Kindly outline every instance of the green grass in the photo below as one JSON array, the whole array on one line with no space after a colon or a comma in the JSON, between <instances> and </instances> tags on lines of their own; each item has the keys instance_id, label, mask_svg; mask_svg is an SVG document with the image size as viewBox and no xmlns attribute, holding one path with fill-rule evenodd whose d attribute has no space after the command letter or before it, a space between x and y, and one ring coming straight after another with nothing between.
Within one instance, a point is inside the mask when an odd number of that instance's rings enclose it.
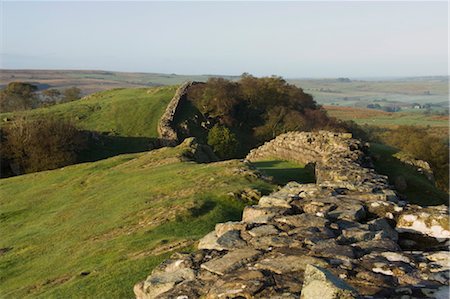
<instances>
[{"instance_id":1,"label":"green grass","mask_svg":"<svg viewBox=\"0 0 450 299\"><path fill-rule=\"evenodd\" d=\"M243 203L230 198L226 194L250 187L269 192L274 186L235 170L246 166L237 160L207 164L197 164L193 162L183 162L178 158L185 149L179 147L162 149L146 153L122 155L96 162L75 165L56 170L31 174L0 180L0 248L12 248L8 252L0 254L0 298L133 298L132 288L135 283L145 278L154 267L170 254L165 247L182 241L196 240L214 228L215 223L240 219ZM191 242L180 245L187 250L194 248Z\"/></svg>"},{"instance_id":2,"label":"green grass","mask_svg":"<svg viewBox=\"0 0 450 299\"><path fill-rule=\"evenodd\" d=\"M252 165L265 174L272 177L274 182L280 185L284 185L291 181L296 181L302 183L314 183L315 179L314 170L309 167L289 161L270 159L271 160L258 161L252 162Z\"/></svg>"},{"instance_id":3,"label":"green grass","mask_svg":"<svg viewBox=\"0 0 450 299\"><path fill-rule=\"evenodd\" d=\"M48 107L31 110L20 113L31 118L50 117L71 121L80 129L100 133L96 139L90 140L89 149L82 154L81 161L92 161L124 153L142 152L149 149L152 140L158 137L157 126L159 120L167 105L176 91L176 85L167 87L115 89L96 93L80 100ZM4 113L0 115L0 119L13 118L19 113Z\"/></svg>"},{"instance_id":4,"label":"green grass","mask_svg":"<svg viewBox=\"0 0 450 299\"><path fill-rule=\"evenodd\" d=\"M406 190L400 192L405 195L410 203L425 205L429 205L448 204L448 195L438 189L423 175L418 172L412 167L405 164L393 156L393 155L399 151L394 148L381 144L372 143L370 149L370 153L373 157L375 169L378 173L386 175L389 177L389 182L393 185L397 176L402 176L406 179L407 186Z\"/></svg>"}]
</instances>

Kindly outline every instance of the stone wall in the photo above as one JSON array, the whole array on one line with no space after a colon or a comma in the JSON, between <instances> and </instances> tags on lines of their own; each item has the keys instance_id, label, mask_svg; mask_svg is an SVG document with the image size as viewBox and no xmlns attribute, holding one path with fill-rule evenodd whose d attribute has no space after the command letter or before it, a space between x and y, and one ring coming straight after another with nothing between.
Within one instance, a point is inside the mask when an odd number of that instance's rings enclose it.
<instances>
[{"instance_id":1,"label":"stone wall","mask_svg":"<svg viewBox=\"0 0 450 299\"><path fill-rule=\"evenodd\" d=\"M177 145L180 141L178 138L176 130L173 123L176 114L180 106L186 98L187 94L188 88L196 84L201 84L201 82L188 81L182 84L177 90L174 96L168 105L158 124L158 132L160 140L163 146L173 146Z\"/></svg>"},{"instance_id":2,"label":"stone wall","mask_svg":"<svg viewBox=\"0 0 450 299\"><path fill-rule=\"evenodd\" d=\"M214 230L200 240L197 251L192 253L177 253L154 269L147 279L135 285L134 290L137 298L303 298L307 299L362 298L448 298L450 259L447 242L450 237L448 207L421 208L398 200L384 177L365 167L364 146L347 134L336 134L328 132L311 133L286 133L251 152L246 159L250 161L268 158L280 158L305 163L316 163L317 184L302 184L291 182L270 195L261 197L258 204L244 208L242 221L217 224ZM424 237L426 251L418 250L418 236ZM411 234L415 238L405 239L403 234Z\"/></svg>"}]
</instances>

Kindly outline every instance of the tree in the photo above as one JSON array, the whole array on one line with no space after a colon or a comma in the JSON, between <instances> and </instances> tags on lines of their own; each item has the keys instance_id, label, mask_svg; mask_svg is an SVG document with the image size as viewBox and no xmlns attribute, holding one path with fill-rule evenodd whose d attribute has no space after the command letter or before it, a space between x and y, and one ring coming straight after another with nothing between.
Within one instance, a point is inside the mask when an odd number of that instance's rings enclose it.
<instances>
[{"instance_id":1,"label":"tree","mask_svg":"<svg viewBox=\"0 0 450 299\"><path fill-rule=\"evenodd\" d=\"M81 91L79 88L75 87L71 87L64 90L64 95L63 102L68 102L77 100L81 98Z\"/></svg>"},{"instance_id":2,"label":"tree","mask_svg":"<svg viewBox=\"0 0 450 299\"><path fill-rule=\"evenodd\" d=\"M236 137L227 127L217 124L208 132L208 144L212 147L214 152L222 159L227 159L231 158L235 156L237 151L238 142Z\"/></svg>"},{"instance_id":3,"label":"tree","mask_svg":"<svg viewBox=\"0 0 450 299\"><path fill-rule=\"evenodd\" d=\"M44 118L32 120L24 117L18 117L17 119L8 123L2 130L2 154L11 164L15 166L16 172L25 173L53 169L72 164L76 162L77 154L85 145L85 139L82 133L75 128L71 123L64 121Z\"/></svg>"},{"instance_id":4,"label":"tree","mask_svg":"<svg viewBox=\"0 0 450 299\"><path fill-rule=\"evenodd\" d=\"M62 95L61 92L57 89L47 89L42 92L42 94L46 97L47 97L49 104L54 104L59 101Z\"/></svg>"},{"instance_id":5,"label":"tree","mask_svg":"<svg viewBox=\"0 0 450 299\"><path fill-rule=\"evenodd\" d=\"M14 111L31 109L37 107L37 100L35 92L37 91L37 86L28 83L20 82L10 82L4 89L0 91L0 106L1 112L9 112Z\"/></svg>"}]
</instances>

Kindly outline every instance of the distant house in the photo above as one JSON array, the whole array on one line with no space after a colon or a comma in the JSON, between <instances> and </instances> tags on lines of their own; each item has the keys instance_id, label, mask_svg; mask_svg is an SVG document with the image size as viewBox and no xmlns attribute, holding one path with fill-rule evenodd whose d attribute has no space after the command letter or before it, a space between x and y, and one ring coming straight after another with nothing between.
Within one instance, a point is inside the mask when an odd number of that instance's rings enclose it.
<instances>
[{"instance_id":1,"label":"distant house","mask_svg":"<svg viewBox=\"0 0 450 299\"><path fill-rule=\"evenodd\" d=\"M415 109L422 109L422 106L420 104L416 104L412 107Z\"/></svg>"}]
</instances>

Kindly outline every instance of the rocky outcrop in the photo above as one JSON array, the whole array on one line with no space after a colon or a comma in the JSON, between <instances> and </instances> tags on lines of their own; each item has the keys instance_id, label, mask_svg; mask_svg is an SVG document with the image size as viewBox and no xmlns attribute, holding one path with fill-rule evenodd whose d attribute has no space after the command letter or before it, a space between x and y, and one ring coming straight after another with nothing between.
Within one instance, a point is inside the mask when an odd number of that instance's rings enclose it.
<instances>
[{"instance_id":1,"label":"rocky outcrop","mask_svg":"<svg viewBox=\"0 0 450 299\"><path fill-rule=\"evenodd\" d=\"M163 146L176 146L179 142L178 136L173 124L175 116L180 106L186 98L187 94L188 88L196 84L201 84L201 82L188 81L181 85L177 90L174 96L168 105L159 122L158 127L158 131L159 137Z\"/></svg>"},{"instance_id":2,"label":"rocky outcrop","mask_svg":"<svg viewBox=\"0 0 450 299\"><path fill-rule=\"evenodd\" d=\"M438 251L402 250L404 229L434 239L433 232L439 231L440 242L448 240L443 232L448 229L448 211L445 207L435 208L422 208L399 201L387 183L386 178L363 166L365 162L362 144L346 135L326 132L313 133L291 133L285 134L251 152L247 158L251 161L261 158L282 158L303 163L314 163L319 170L316 184L302 184L291 182L270 195L261 197L257 205L248 206L244 209L241 221L217 224L213 231L200 240L197 251L192 253L177 253L156 268L146 280L137 284L134 289L137 298L441 298L448 298L449 268L450 256L447 250ZM419 221L432 230L418 229L419 225L409 224Z\"/></svg>"}]
</instances>

